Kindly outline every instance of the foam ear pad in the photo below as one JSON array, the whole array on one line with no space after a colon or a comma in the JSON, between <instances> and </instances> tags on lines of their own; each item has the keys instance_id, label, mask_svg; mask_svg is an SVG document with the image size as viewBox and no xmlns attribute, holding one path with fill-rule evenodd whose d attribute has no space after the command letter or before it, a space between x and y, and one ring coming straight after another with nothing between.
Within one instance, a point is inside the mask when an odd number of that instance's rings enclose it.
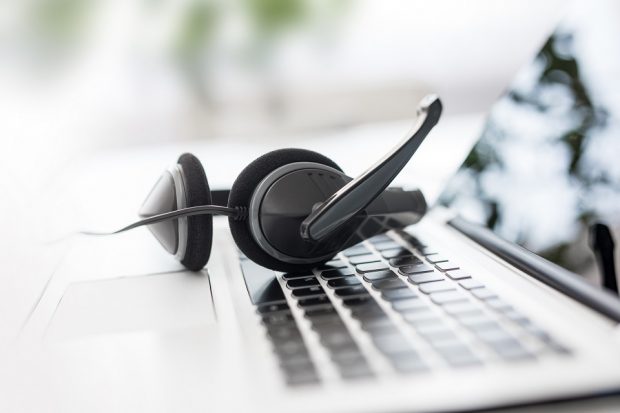
<instances>
[{"instance_id":1,"label":"foam ear pad","mask_svg":"<svg viewBox=\"0 0 620 413\"><path fill-rule=\"evenodd\" d=\"M311 162L329 166L342 172L341 168L330 159L316 152L300 149L280 149L268 153L258 158L248 165L240 174L235 181L230 192L228 206L233 207L248 207L255 188L266 176L279 167L292 163L301 162ZM249 220L239 221L229 218L229 223L232 235L239 249L251 260L262 266L279 271L296 271L308 266L286 263L279 260L266 253L255 241L251 233Z\"/></svg>"},{"instance_id":2,"label":"foam ear pad","mask_svg":"<svg viewBox=\"0 0 620 413\"><path fill-rule=\"evenodd\" d=\"M200 271L206 264L210 256L212 245L213 223L211 215L196 215L187 218L187 241L185 254L181 259L181 263L187 268L192 271ZM181 166L183 173L185 188L186 201L187 207L190 207L211 204L211 194L205 172L200 162L193 154L185 153L179 157L177 163Z\"/></svg>"}]
</instances>

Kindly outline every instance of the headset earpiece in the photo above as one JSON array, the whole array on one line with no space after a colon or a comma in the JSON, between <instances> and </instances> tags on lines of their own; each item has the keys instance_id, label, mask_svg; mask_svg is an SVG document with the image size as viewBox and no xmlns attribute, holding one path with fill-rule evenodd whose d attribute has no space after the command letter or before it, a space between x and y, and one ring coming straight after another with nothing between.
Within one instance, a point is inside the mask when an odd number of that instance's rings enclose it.
<instances>
[{"instance_id":1,"label":"headset earpiece","mask_svg":"<svg viewBox=\"0 0 620 413\"><path fill-rule=\"evenodd\" d=\"M235 181L230 192L228 206L248 208L255 190L261 181L276 169L289 164L301 162L307 162L324 165L337 170L341 171L340 167L330 159L316 152L300 149L280 149L268 153L258 158L248 165L240 174ZM256 242L251 232L250 219L240 220L230 217L229 222L232 235L238 247L248 258L265 267L281 271L294 271L305 267L310 268L314 265L304 265L287 263L277 259L263 250Z\"/></svg>"},{"instance_id":2,"label":"headset earpiece","mask_svg":"<svg viewBox=\"0 0 620 413\"><path fill-rule=\"evenodd\" d=\"M185 250L181 256L177 255L182 264L191 271L199 271L205 266L209 259L212 245L213 227L212 215L197 215L183 218L187 220L185 243ZM180 170L183 181L185 196L185 207L191 207L203 205L208 205L212 203L211 194L207 178L204 170L199 160L193 154L185 153L179 157L177 164Z\"/></svg>"}]
</instances>

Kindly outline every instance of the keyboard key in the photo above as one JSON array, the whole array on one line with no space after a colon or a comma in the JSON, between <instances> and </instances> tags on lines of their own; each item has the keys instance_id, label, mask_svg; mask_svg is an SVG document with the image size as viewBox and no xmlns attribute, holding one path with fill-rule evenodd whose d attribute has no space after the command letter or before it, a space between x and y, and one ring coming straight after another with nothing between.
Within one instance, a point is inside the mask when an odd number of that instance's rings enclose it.
<instances>
[{"instance_id":1,"label":"keyboard key","mask_svg":"<svg viewBox=\"0 0 620 413\"><path fill-rule=\"evenodd\" d=\"M453 343L459 340L454 332L448 328L440 327L435 328L418 330L419 334L432 343L436 344L447 343L445 342Z\"/></svg>"},{"instance_id":2,"label":"keyboard key","mask_svg":"<svg viewBox=\"0 0 620 413\"><path fill-rule=\"evenodd\" d=\"M270 338L275 341L278 340L285 340L296 337L300 337L300 333L295 323L291 324L279 325L267 326L267 333Z\"/></svg>"},{"instance_id":3,"label":"keyboard key","mask_svg":"<svg viewBox=\"0 0 620 413\"><path fill-rule=\"evenodd\" d=\"M363 274L367 272L371 272L381 270L385 270L389 268L386 263L380 262L374 262L376 263L371 263L361 264L357 265L356 268L359 273Z\"/></svg>"},{"instance_id":4,"label":"keyboard key","mask_svg":"<svg viewBox=\"0 0 620 413\"><path fill-rule=\"evenodd\" d=\"M354 363L343 365L339 365L339 372L342 378L346 380L358 379L365 378L373 377L374 375L366 361L362 359L362 360Z\"/></svg>"},{"instance_id":5,"label":"keyboard key","mask_svg":"<svg viewBox=\"0 0 620 413\"><path fill-rule=\"evenodd\" d=\"M373 246L379 251L380 251L402 247L401 245L394 241L384 241L386 242L374 243L373 242Z\"/></svg>"},{"instance_id":6,"label":"keyboard key","mask_svg":"<svg viewBox=\"0 0 620 413\"><path fill-rule=\"evenodd\" d=\"M329 280L327 283L328 286L332 288L337 288L348 287L358 285L361 283L359 279L357 277L353 276L349 276L347 277Z\"/></svg>"},{"instance_id":7,"label":"keyboard key","mask_svg":"<svg viewBox=\"0 0 620 413\"><path fill-rule=\"evenodd\" d=\"M290 280L302 278L313 277L315 276L310 272L301 272L299 273L286 273L281 276L285 280Z\"/></svg>"},{"instance_id":8,"label":"keyboard key","mask_svg":"<svg viewBox=\"0 0 620 413\"><path fill-rule=\"evenodd\" d=\"M376 262L380 260L379 256L372 254L364 254L366 255L362 255L351 257L349 258L349 262L354 265L367 263Z\"/></svg>"},{"instance_id":9,"label":"keyboard key","mask_svg":"<svg viewBox=\"0 0 620 413\"><path fill-rule=\"evenodd\" d=\"M417 293L412 290L413 289L407 288L401 288L397 289L390 289L382 291L381 295L385 300L390 301L394 301L417 297Z\"/></svg>"},{"instance_id":10,"label":"keyboard key","mask_svg":"<svg viewBox=\"0 0 620 413\"><path fill-rule=\"evenodd\" d=\"M431 311L426 312L409 312L403 313L403 317L406 322L410 324L416 328L426 325L439 326L439 325L443 326L444 325L441 319L433 314Z\"/></svg>"},{"instance_id":11,"label":"keyboard key","mask_svg":"<svg viewBox=\"0 0 620 413\"><path fill-rule=\"evenodd\" d=\"M328 306L310 308L305 310L305 316L308 318L321 317L327 315L332 315L337 314L337 313L334 307L330 305L326 305Z\"/></svg>"},{"instance_id":12,"label":"keyboard key","mask_svg":"<svg viewBox=\"0 0 620 413\"><path fill-rule=\"evenodd\" d=\"M525 349L518 341L514 339L509 340L495 341L488 343L503 359L510 361L515 360L532 359L534 356Z\"/></svg>"},{"instance_id":13,"label":"keyboard key","mask_svg":"<svg viewBox=\"0 0 620 413\"><path fill-rule=\"evenodd\" d=\"M417 354L413 353L408 353L406 354L400 354L395 356L390 359L395 370L396 370L400 373L415 373L424 372L428 370L427 366Z\"/></svg>"},{"instance_id":14,"label":"keyboard key","mask_svg":"<svg viewBox=\"0 0 620 413\"><path fill-rule=\"evenodd\" d=\"M485 304L494 309L501 312L513 310L515 309L512 306L501 299L497 297L496 298L492 298L485 300Z\"/></svg>"},{"instance_id":15,"label":"keyboard key","mask_svg":"<svg viewBox=\"0 0 620 413\"><path fill-rule=\"evenodd\" d=\"M440 305L454 302L463 301L467 301L467 297L461 293L457 291L447 291L443 292L438 292L430 294L430 297L433 302Z\"/></svg>"},{"instance_id":16,"label":"keyboard key","mask_svg":"<svg viewBox=\"0 0 620 413\"><path fill-rule=\"evenodd\" d=\"M418 284L441 281L445 279L442 274L438 273L425 273L421 274L409 275L408 278L409 282L417 285Z\"/></svg>"},{"instance_id":17,"label":"keyboard key","mask_svg":"<svg viewBox=\"0 0 620 413\"><path fill-rule=\"evenodd\" d=\"M324 295L324 291L322 287L320 286L314 286L310 287L302 288L292 290L291 294L297 298L301 298L318 295Z\"/></svg>"},{"instance_id":18,"label":"keyboard key","mask_svg":"<svg viewBox=\"0 0 620 413\"><path fill-rule=\"evenodd\" d=\"M490 290L486 288L479 288L471 290L471 293L478 298L482 300L484 300L497 297L495 293Z\"/></svg>"},{"instance_id":19,"label":"keyboard key","mask_svg":"<svg viewBox=\"0 0 620 413\"><path fill-rule=\"evenodd\" d=\"M403 266L399 268L399 272L404 275L418 274L422 273L433 272L433 268L431 266L424 264L418 264L414 265L409 265Z\"/></svg>"},{"instance_id":20,"label":"keyboard key","mask_svg":"<svg viewBox=\"0 0 620 413\"><path fill-rule=\"evenodd\" d=\"M512 321L523 326L525 326L531 324L532 322L529 318L524 315L513 309L513 310L506 311L502 314Z\"/></svg>"},{"instance_id":21,"label":"keyboard key","mask_svg":"<svg viewBox=\"0 0 620 413\"><path fill-rule=\"evenodd\" d=\"M387 319L372 321L374 322L366 322L362 324L361 328L368 333L373 336L389 335L399 333L399 330L389 318L385 318Z\"/></svg>"},{"instance_id":22,"label":"keyboard key","mask_svg":"<svg viewBox=\"0 0 620 413\"><path fill-rule=\"evenodd\" d=\"M293 322L294 320L293 316L289 313L279 312L281 313L275 313L263 315L262 319L263 323L267 326L278 326L288 324Z\"/></svg>"},{"instance_id":23,"label":"keyboard key","mask_svg":"<svg viewBox=\"0 0 620 413\"><path fill-rule=\"evenodd\" d=\"M476 280L469 278L471 279L466 279L459 282L460 285L464 288L469 290L477 288L481 288L485 285Z\"/></svg>"},{"instance_id":24,"label":"keyboard key","mask_svg":"<svg viewBox=\"0 0 620 413\"><path fill-rule=\"evenodd\" d=\"M412 255L404 255L406 256L402 256L395 258L390 259L389 261L391 266L399 267L407 265L416 265L423 264L423 262L418 258Z\"/></svg>"},{"instance_id":25,"label":"keyboard key","mask_svg":"<svg viewBox=\"0 0 620 413\"><path fill-rule=\"evenodd\" d=\"M347 276L354 275L354 271L348 268L344 268L340 269L334 269L323 271L321 273L321 277L326 280L334 279L337 278L341 278L345 276Z\"/></svg>"},{"instance_id":26,"label":"keyboard key","mask_svg":"<svg viewBox=\"0 0 620 413\"><path fill-rule=\"evenodd\" d=\"M398 334L379 336L373 338L373 342L378 349L384 354L393 355L405 353L411 353L413 349L411 345L407 340L402 334L398 333Z\"/></svg>"},{"instance_id":27,"label":"keyboard key","mask_svg":"<svg viewBox=\"0 0 620 413\"><path fill-rule=\"evenodd\" d=\"M463 325L472 330L477 332L485 330L497 329L501 328L497 322L491 318L483 314L479 315L473 314L475 315L463 315L458 317L458 321Z\"/></svg>"},{"instance_id":28,"label":"keyboard key","mask_svg":"<svg viewBox=\"0 0 620 413\"><path fill-rule=\"evenodd\" d=\"M428 294L436 292L445 291L455 290L456 288L452 283L445 281L437 281L433 282L425 283L419 286L420 291L424 293Z\"/></svg>"},{"instance_id":29,"label":"keyboard key","mask_svg":"<svg viewBox=\"0 0 620 413\"><path fill-rule=\"evenodd\" d=\"M257 307L257 311L259 314L263 314L276 312L285 310L288 311L289 307L286 301L279 301L281 302L276 302L259 306Z\"/></svg>"},{"instance_id":30,"label":"keyboard key","mask_svg":"<svg viewBox=\"0 0 620 413\"><path fill-rule=\"evenodd\" d=\"M386 234L379 234L368 239L368 241L374 245L375 244L381 243L384 242L389 242L394 240Z\"/></svg>"},{"instance_id":31,"label":"keyboard key","mask_svg":"<svg viewBox=\"0 0 620 413\"><path fill-rule=\"evenodd\" d=\"M362 244L358 244L343 251L343 255L347 256L345 257L350 257L360 255L370 254L371 252L367 247Z\"/></svg>"},{"instance_id":32,"label":"keyboard key","mask_svg":"<svg viewBox=\"0 0 620 413\"><path fill-rule=\"evenodd\" d=\"M389 259L404 256L410 256L411 252L403 247L400 247L396 248L383 250L382 249L381 254L384 258Z\"/></svg>"},{"instance_id":33,"label":"keyboard key","mask_svg":"<svg viewBox=\"0 0 620 413\"><path fill-rule=\"evenodd\" d=\"M480 360L473 354L469 348L464 345L439 345L434 348L444 357L450 365L457 367L468 366L473 365L480 364Z\"/></svg>"},{"instance_id":34,"label":"keyboard key","mask_svg":"<svg viewBox=\"0 0 620 413\"><path fill-rule=\"evenodd\" d=\"M395 279L390 279L377 281L372 284L373 288L380 291L385 290L404 288L406 288L407 287L405 283L401 280L397 278Z\"/></svg>"},{"instance_id":35,"label":"keyboard key","mask_svg":"<svg viewBox=\"0 0 620 413\"><path fill-rule=\"evenodd\" d=\"M366 305L370 303L374 303L374 302L373 298L369 295L365 296L361 296L343 299L343 305L346 307L354 307Z\"/></svg>"},{"instance_id":36,"label":"keyboard key","mask_svg":"<svg viewBox=\"0 0 620 413\"><path fill-rule=\"evenodd\" d=\"M286 284L289 289L293 289L303 287L307 287L312 286L319 285L319 283L317 279L313 276L309 277L289 280Z\"/></svg>"},{"instance_id":37,"label":"keyboard key","mask_svg":"<svg viewBox=\"0 0 620 413\"><path fill-rule=\"evenodd\" d=\"M483 341L488 343L495 342L503 341L514 340L514 338L502 328L498 325L497 327L493 328L488 328L475 331L475 334Z\"/></svg>"},{"instance_id":38,"label":"keyboard key","mask_svg":"<svg viewBox=\"0 0 620 413\"><path fill-rule=\"evenodd\" d=\"M392 304L393 309L398 312L424 311L431 311L428 304L421 300L417 298L411 299L406 299L395 301Z\"/></svg>"},{"instance_id":39,"label":"keyboard key","mask_svg":"<svg viewBox=\"0 0 620 413\"><path fill-rule=\"evenodd\" d=\"M427 261L433 264L436 264L442 262L447 262L448 260L449 259L445 257L438 254L434 254L430 255L427 255L426 258Z\"/></svg>"},{"instance_id":40,"label":"keyboard key","mask_svg":"<svg viewBox=\"0 0 620 413\"><path fill-rule=\"evenodd\" d=\"M463 279L470 278L470 274L462 270L454 270L452 271L447 271L446 274L450 278L454 280L459 280Z\"/></svg>"},{"instance_id":41,"label":"keyboard key","mask_svg":"<svg viewBox=\"0 0 620 413\"><path fill-rule=\"evenodd\" d=\"M383 310L380 306L373 302L372 303L364 306L360 306L351 308L351 313L352 317L360 320L364 320L380 318L385 316L385 312Z\"/></svg>"},{"instance_id":42,"label":"keyboard key","mask_svg":"<svg viewBox=\"0 0 620 413\"><path fill-rule=\"evenodd\" d=\"M330 350L347 348L348 349L357 350L358 348L348 331L349 330L344 329L342 330L333 330L328 332L321 335L320 340L321 344L322 344Z\"/></svg>"},{"instance_id":43,"label":"keyboard key","mask_svg":"<svg viewBox=\"0 0 620 413\"><path fill-rule=\"evenodd\" d=\"M420 248L419 249L420 253L425 256L435 255L438 254L437 250L434 249L430 247L422 247Z\"/></svg>"},{"instance_id":44,"label":"keyboard key","mask_svg":"<svg viewBox=\"0 0 620 413\"><path fill-rule=\"evenodd\" d=\"M316 268L319 270L326 270L338 268L346 268L347 266L345 262L339 259L335 259L327 262Z\"/></svg>"},{"instance_id":45,"label":"keyboard key","mask_svg":"<svg viewBox=\"0 0 620 413\"><path fill-rule=\"evenodd\" d=\"M444 305L443 308L447 313L452 315L461 316L482 315L483 311L473 304L469 302L455 302L457 303L452 303Z\"/></svg>"},{"instance_id":46,"label":"keyboard key","mask_svg":"<svg viewBox=\"0 0 620 413\"><path fill-rule=\"evenodd\" d=\"M307 350L303 341L300 336L300 338L292 338L284 341L274 342L274 350L278 355L283 356L290 356L302 354L303 355L307 355Z\"/></svg>"},{"instance_id":47,"label":"keyboard key","mask_svg":"<svg viewBox=\"0 0 620 413\"><path fill-rule=\"evenodd\" d=\"M336 295L340 297L349 297L359 295L368 295L368 291L361 285L358 285L358 286L342 288L337 289L334 291L335 295Z\"/></svg>"},{"instance_id":48,"label":"keyboard key","mask_svg":"<svg viewBox=\"0 0 620 413\"><path fill-rule=\"evenodd\" d=\"M377 271L366 273L365 273L363 277L365 281L372 282L382 280L391 279L395 279L398 277L390 270L386 270L382 271Z\"/></svg>"},{"instance_id":49,"label":"keyboard key","mask_svg":"<svg viewBox=\"0 0 620 413\"><path fill-rule=\"evenodd\" d=\"M451 262L447 261L443 262L439 262L435 264L436 268L442 271L446 271L455 270L459 269L459 266ZM430 262L434 262L432 260L427 257L427 258Z\"/></svg>"},{"instance_id":50,"label":"keyboard key","mask_svg":"<svg viewBox=\"0 0 620 413\"><path fill-rule=\"evenodd\" d=\"M331 304L330 300L329 299L326 295L321 295L323 296L320 296L308 298L298 300L297 305L301 308L310 308L316 306L322 306L327 304Z\"/></svg>"}]
</instances>

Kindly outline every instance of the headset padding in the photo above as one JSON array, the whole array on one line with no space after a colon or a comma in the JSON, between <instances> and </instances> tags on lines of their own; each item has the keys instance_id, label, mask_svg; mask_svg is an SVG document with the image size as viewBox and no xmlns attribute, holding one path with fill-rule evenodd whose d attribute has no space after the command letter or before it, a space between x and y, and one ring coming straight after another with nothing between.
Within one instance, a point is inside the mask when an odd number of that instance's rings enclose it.
<instances>
[{"instance_id":1,"label":"headset padding","mask_svg":"<svg viewBox=\"0 0 620 413\"><path fill-rule=\"evenodd\" d=\"M330 159L318 153L308 150L291 148L276 150L265 154L250 163L240 174L235 181L230 192L229 207L248 207L252 196L255 189L264 178L273 171L282 166L293 163L302 162L311 162L329 166L342 172L341 168ZM307 265L292 264L283 262L266 253L255 241L250 231L249 219L238 221L231 217L229 223L232 235L239 249L251 260L262 266L279 271L294 271L310 267Z\"/></svg>"},{"instance_id":2,"label":"headset padding","mask_svg":"<svg viewBox=\"0 0 620 413\"><path fill-rule=\"evenodd\" d=\"M199 271L205 266L209 259L212 246L213 222L211 215L198 215L188 217L187 229L187 239L186 250L181 262L185 267L192 271ZM186 196L186 206L189 207L211 204L211 193L205 172L199 160L193 155L189 153L185 153L179 157L178 162L183 171Z\"/></svg>"}]
</instances>

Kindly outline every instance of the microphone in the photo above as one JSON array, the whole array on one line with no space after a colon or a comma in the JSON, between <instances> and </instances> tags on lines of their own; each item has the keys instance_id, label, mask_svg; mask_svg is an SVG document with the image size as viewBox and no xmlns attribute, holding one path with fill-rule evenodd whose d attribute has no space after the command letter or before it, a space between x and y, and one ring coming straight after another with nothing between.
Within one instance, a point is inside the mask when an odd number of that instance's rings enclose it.
<instances>
[{"instance_id":1,"label":"microphone","mask_svg":"<svg viewBox=\"0 0 620 413\"><path fill-rule=\"evenodd\" d=\"M438 123L442 110L441 100L435 95L428 95L422 100L418 109L418 120L413 133L374 165L358 177L349 182L322 203L318 204L300 226L300 232L303 239L316 242L326 238L336 230L340 228L371 205L382 193L409 161L433 127ZM402 195L408 194L404 191ZM424 211L426 206L424 201ZM419 208L419 203L415 204Z\"/></svg>"}]
</instances>

